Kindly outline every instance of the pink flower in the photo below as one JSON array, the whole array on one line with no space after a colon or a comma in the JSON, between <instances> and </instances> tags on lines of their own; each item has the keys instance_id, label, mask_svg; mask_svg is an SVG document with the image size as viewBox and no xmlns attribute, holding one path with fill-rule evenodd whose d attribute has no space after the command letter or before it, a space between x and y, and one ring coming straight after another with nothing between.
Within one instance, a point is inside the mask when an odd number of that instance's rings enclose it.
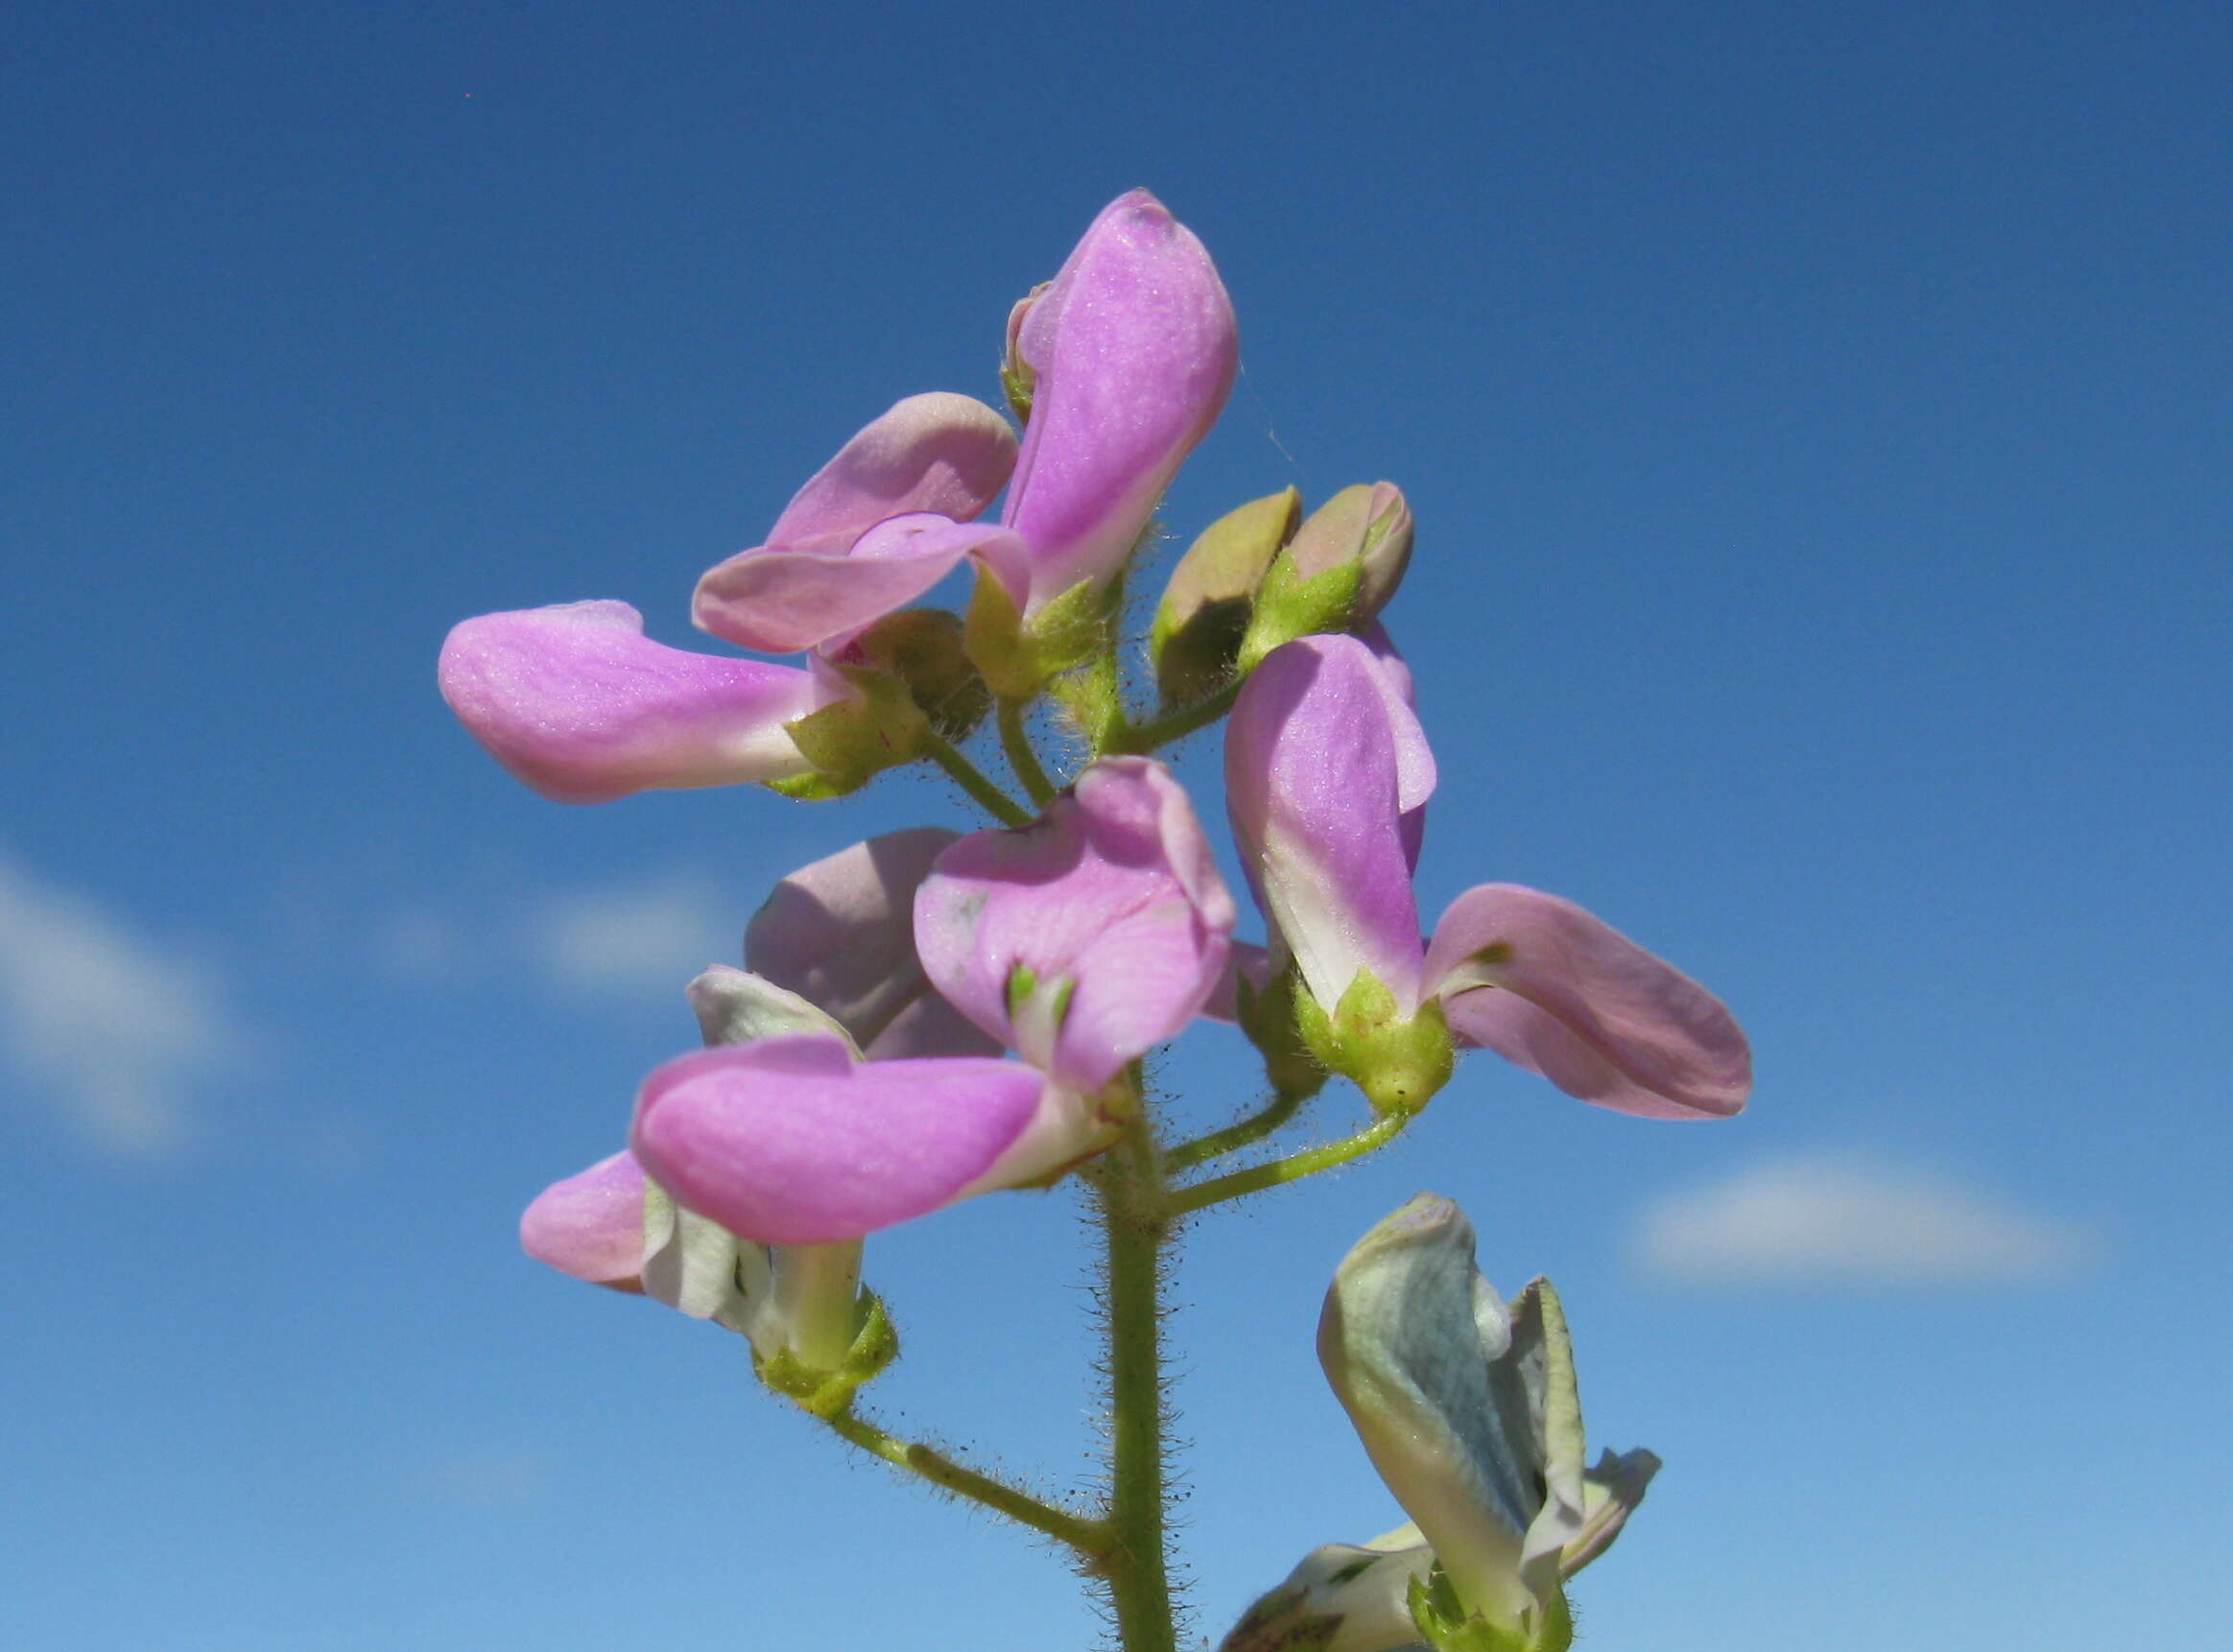
<instances>
[{"instance_id":1,"label":"pink flower","mask_svg":"<svg viewBox=\"0 0 2233 1652\"><path fill-rule=\"evenodd\" d=\"M915 940L930 979L964 1016L1065 1087L1091 1093L1108 1084L1129 1062L1178 1032L1200 1012L1224 974L1235 909L1185 792L1160 765L1136 756L1096 762L1028 828L976 833L940 853L915 898Z\"/></svg>"},{"instance_id":2,"label":"pink flower","mask_svg":"<svg viewBox=\"0 0 2233 1652\"><path fill-rule=\"evenodd\" d=\"M704 630L744 647L777 653L830 648L863 626L922 596L970 552L1021 566L1023 543L999 526L972 523L1000 492L1015 462L1016 439L997 412L962 394L936 392L905 398L857 434L792 500L762 545L738 553L701 577L693 601L693 618Z\"/></svg>"},{"instance_id":3,"label":"pink flower","mask_svg":"<svg viewBox=\"0 0 2233 1652\"><path fill-rule=\"evenodd\" d=\"M972 1056L857 1062L843 1038L796 1033L692 1052L654 1069L639 1093L630 1146L646 1168L680 1204L746 1239L775 1245L820 1244L856 1239L979 1192L1046 1178L1082 1155L1068 1107L1048 1103L1043 1075L1021 1063Z\"/></svg>"},{"instance_id":4,"label":"pink flower","mask_svg":"<svg viewBox=\"0 0 2233 1652\"><path fill-rule=\"evenodd\" d=\"M668 648L643 636L641 614L624 602L592 601L481 616L454 626L441 651L438 674L443 696L468 731L511 773L543 795L566 803L603 802L647 789L699 787L786 779L811 769L784 726L848 694L842 677L765 662L719 658Z\"/></svg>"},{"instance_id":5,"label":"pink flower","mask_svg":"<svg viewBox=\"0 0 2233 1652\"><path fill-rule=\"evenodd\" d=\"M1030 417L1001 522L1029 547L1028 570L993 565L1027 616L1081 582L1105 583L1124 566L1176 471L1221 413L1238 367L1237 329L1229 298L1203 246L1149 193L1136 189L1105 207L1046 290L1010 319L1011 350L1033 381Z\"/></svg>"},{"instance_id":6,"label":"pink flower","mask_svg":"<svg viewBox=\"0 0 2233 1652\"><path fill-rule=\"evenodd\" d=\"M1314 635L1275 649L1246 682L1226 732L1227 802L1252 885L1272 932L1273 968L1290 956L1311 1000L1331 1018L1361 977L1385 987L1398 1023L1435 1003L1459 1045L1489 1048L1582 1099L1645 1117L1688 1118L1735 1114L1750 1093L1749 1047L1729 1012L1705 989L1568 901L1512 885L1482 885L1458 897L1423 946L1411 883L1420 810L1434 787L1434 765L1397 669L1356 637Z\"/></svg>"}]
</instances>

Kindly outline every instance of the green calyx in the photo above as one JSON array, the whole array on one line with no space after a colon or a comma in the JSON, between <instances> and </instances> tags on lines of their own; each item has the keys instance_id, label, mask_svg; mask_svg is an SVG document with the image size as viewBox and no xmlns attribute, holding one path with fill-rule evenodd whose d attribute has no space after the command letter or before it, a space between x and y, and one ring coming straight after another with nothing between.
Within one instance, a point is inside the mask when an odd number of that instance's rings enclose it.
<instances>
[{"instance_id":1,"label":"green calyx","mask_svg":"<svg viewBox=\"0 0 2233 1652\"><path fill-rule=\"evenodd\" d=\"M890 673L862 666L839 667L854 687L856 694L785 725L786 731L814 769L806 775L768 783L772 791L801 800L820 800L849 794L882 770L920 756L929 721L905 681Z\"/></svg>"},{"instance_id":2,"label":"green calyx","mask_svg":"<svg viewBox=\"0 0 2233 1652\"><path fill-rule=\"evenodd\" d=\"M938 608L907 608L882 617L853 640L841 657L841 666L865 668L898 679L937 734L950 742L962 742L990 710L991 693L965 651L962 616Z\"/></svg>"},{"instance_id":3,"label":"green calyx","mask_svg":"<svg viewBox=\"0 0 2233 1652\"><path fill-rule=\"evenodd\" d=\"M1362 586L1364 569L1360 561L1343 561L1313 575L1303 575L1284 551L1272 562L1258 592L1253 615L1238 649L1236 667L1245 675L1278 647L1304 636L1341 632L1348 628Z\"/></svg>"},{"instance_id":4,"label":"green calyx","mask_svg":"<svg viewBox=\"0 0 2233 1652\"><path fill-rule=\"evenodd\" d=\"M1294 993L1295 1025L1308 1050L1326 1068L1355 1081L1378 1115L1407 1117L1418 1112L1448 1080L1454 1069L1455 1052L1440 1003L1431 998L1407 1019L1401 1016L1393 993L1367 971L1358 971L1330 1015L1306 990Z\"/></svg>"},{"instance_id":5,"label":"green calyx","mask_svg":"<svg viewBox=\"0 0 2233 1652\"><path fill-rule=\"evenodd\" d=\"M980 570L963 627L963 649L989 689L1004 699L1022 702L1033 698L1050 681L1087 663L1110 648L1109 625L1116 604L1115 586L1100 589L1091 581L1080 581L1026 620L1002 581L989 571Z\"/></svg>"},{"instance_id":6,"label":"green calyx","mask_svg":"<svg viewBox=\"0 0 2233 1652\"><path fill-rule=\"evenodd\" d=\"M1542 1621L1531 1628L1500 1626L1466 1609L1443 1569L1437 1564L1427 1576L1413 1578L1408 1599L1413 1623L1427 1645L1438 1652L1569 1652L1574 1633L1571 1614L1562 1592L1555 1592L1539 1615Z\"/></svg>"},{"instance_id":7,"label":"green calyx","mask_svg":"<svg viewBox=\"0 0 2233 1652\"><path fill-rule=\"evenodd\" d=\"M882 1372L898 1356L898 1335L879 1296L865 1289L860 1294L860 1318L850 1346L834 1370L812 1369L787 1347L754 1362L758 1376L769 1388L790 1399L813 1415L825 1418L841 1416L850 1407L856 1391Z\"/></svg>"},{"instance_id":8,"label":"green calyx","mask_svg":"<svg viewBox=\"0 0 2233 1652\"><path fill-rule=\"evenodd\" d=\"M1309 999L1299 988L1297 974L1291 965L1259 991L1243 974L1236 983L1236 1021L1259 1052L1270 1083L1278 1097L1304 1099L1317 1094L1325 1084L1327 1069L1313 1051L1297 1022L1301 1004Z\"/></svg>"}]
</instances>

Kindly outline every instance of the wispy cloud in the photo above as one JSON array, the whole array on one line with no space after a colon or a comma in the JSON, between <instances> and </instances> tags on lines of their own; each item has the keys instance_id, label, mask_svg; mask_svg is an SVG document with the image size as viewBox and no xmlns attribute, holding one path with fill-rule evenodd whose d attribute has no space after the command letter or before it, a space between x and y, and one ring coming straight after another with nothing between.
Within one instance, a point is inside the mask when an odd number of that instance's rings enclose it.
<instances>
[{"instance_id":1,"label":"wispy cloud","mask_svg":"<svg viewBox=\"0 0 2233 1652\"><path fill-rule=\"evenodd\" d=\"M0 1056L32 1094L59 1107L88 1142L110 1152L150 1159L178 1151L193 1135L196 1084L236 1066L249 1042L223 1003L222 984L208 972L186 963L84 896L38 878L0 849Z\"/></svg>"},{"instance_id":2,"label":"wispy cloud","mask_svg":"<svg viewBox=\"0 0 2233 1652\"><path fill-rule=\"evenodd\" d=\"M734 960L739 949L743 916L711 882L680 876L667 876L565 893L549 899L530 923L529 944L541 967L561 986L593 992L677 989L711 962Z\"/></svg>"},{"instance_id":3,"label":"wispy cloud","mask_svg":"<svg viewBox=\"0 0 2233 1652\"><path fill-rule=\"evenodd\" d=\"M2033 1214L1950 1176L1865 1158L1819 1156L1764 1164L1711 1186L1663 1198L1644 1211L1634 1234L1634 1259L1648 1274L1680 1284L1735 1286L1984 1285L2051 1280L2083 1269L2097 1250L2094 1233L2080 1224Z\"/></svg>"}]
</instances>

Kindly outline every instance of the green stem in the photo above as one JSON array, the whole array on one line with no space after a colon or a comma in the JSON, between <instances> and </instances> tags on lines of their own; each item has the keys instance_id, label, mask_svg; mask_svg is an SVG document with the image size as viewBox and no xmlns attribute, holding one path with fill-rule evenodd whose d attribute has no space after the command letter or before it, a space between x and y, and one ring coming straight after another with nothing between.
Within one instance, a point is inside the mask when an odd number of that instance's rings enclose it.
<instances>
[{"instance_id":1,"label":"green stem","mask_svg":"<svg viewBox=\"0 0 2233 1652\"><path fill-rule=\"evenodd\" d=\"M1121 751L1146 755L1193 733L1224 717L1236 700L1244 679L1238 677L1204 699L1165 713L1125 730Z\"/></svg>"},{"instance_id":2,"label":"green stem","mask_svg":"<svg viewBox=\"0 0 2233 1652\"><path fill-rule=\"evenodd\" d=\"M1352 1136L1178 1190L1172 1197L1170 1207L1174 1215L1183 1215L1312 1175L1354 1160L1384 1145L1407 1125L1412 1115L1388 1115Z\"/></svg>"},{"instance_id":3,"label":"green stem","mask_svg":"<svg viewBox=\"0 0 2233 1652\"><path fill-rule=\"evenodd\" d=\"M1106 1522L1109 1541L1103 1574L1108 1582L1123 1652L1176 1652L1176 1640L1169 1576L1168 1499L1159 1289L1163 1249L1174 1227L1154 1148L1144 1123L1136 1123L1105 1161L1098 1180L1107 1254L1106 1325L1111 1423L1111 1491Z\"/></svg>"},{"instance_id":4,"label":"green stem","mask_svg":"<svg viewBox=\"0 0 2233 1652\"><path fill-rule=\"evenodd\" d=\"M864 1451L915 1475L946 1491L968 1499L1071 1546L1092 1559L1107 1551L1110 1537L1102 1523L1054 1506L1002 1481L963 1466L928 1446L903 1441L850 1411L824 1419L836 1433Z\"/></svg>"},{"instance_id":5,"label":"green stem","mask_svg":"<svg viewBox=\"0 0 2233 1652\"><path fill-rule=\"evenodd\" d=\"M1252 1145L1272 1133L1294 1117L1313 1092L1278 1093L1262 1108L1237 1121L1171 1149L1164 1157L1164 1169L1173 1172L1189 1168Z\"/></svg>"},{"instance_id":6,"label":"green stem","mask_svg":"<svg viewBox=\"0 0 2233 1652\"><path fill-rule=\"evenodd\" d=\"M962 787L968 795L1003 825L1016 827L1031 825L1033 816L1010 798L985 775L964 754L941 737L926 729L921 736L923 751Z\"/></svg>"},{"instance_id":7,"label":"green stem","mask_svg":"<svg viewBox=\"0 0 2233 1652\"><path fill-rule=\"evenodd\" d=\"M1033 803L1042 808L1053 799L1057 789L1046 772L1032 742L1026 724L1027 701L1002 697L997 704L996 719L1000 740L1010 767Z\"/></svg>"}]
</instances>

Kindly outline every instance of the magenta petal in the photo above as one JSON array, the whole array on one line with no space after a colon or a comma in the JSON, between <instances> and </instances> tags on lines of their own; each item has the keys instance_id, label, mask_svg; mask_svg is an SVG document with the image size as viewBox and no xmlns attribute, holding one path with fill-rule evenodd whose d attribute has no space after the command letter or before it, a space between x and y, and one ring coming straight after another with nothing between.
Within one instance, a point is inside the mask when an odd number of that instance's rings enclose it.
<instances>
[{"instance_id":1,"label":"magenta petal","mask_svg":"<svg viewBox=\"0 0 2233 1652\"><path fill-rule=\"evenodd\" d=\"M1029 828L974 834L941 854L915 900L915 941L933 983L968 1018L1066 1085L1097 1091L1132 1059L1179 1031L1200 1012L1223 977L1234 909L1184 791L1161 767L1142 757L1097 762Z\"/></svg>"},{"instance_id":2,"label":"magenta petal","mask_svg":"<svg viewBox=\"0 0 2233 1652\"><path fill-rule=\"evenodd\" d=\"M1007 483L1015 460L1016 439L1007 420L996 411L969 397L952 392L932 392L904 398L854 436L794 497L767 537L770 546L796 547L820 538L847 542L879 521L909 512L933 512L961 522L980 515Z\"/></svg>"},{"instance_id":3,"label":"magenta petal","mask_svg":"<svg viewBox=\"0 0 2233 1652\"><path fill-rule=\"evenodd\" d=\"M547 1189L533 1201L521 1217L520 1238L526 1254L572 1277L620 1288L636 1289L644 1248L644 1176L635 1160L625 1150Z\"/></svg>"},{"instance_id":4,"label":"magenta petal","mask_svg":"<svg viewBox=\"0 0 2233 1652\"><path fill-rule=\"evenodd\" d=\"M1015 345L1035 376L1031 415L1002 520L1027 540L1033 559L1029 606L1034 610L1081 580L1106 580L1128 557L1174 473L1222 411L1238 366L1237 331L1230 301L1201 243L1146 191L1132 191L1105 207L1021 322Z\"/></svg>"},{"instance_id":5,"label":"magenta petal","mask_svg":"<svg viewBox=\"0 0 2233 1652\"><path fill-rule=\"evenodd\" d=\"M988 524L958 523L942 515L919 512L892 517L868 529L845 550L798 550L773 545L742 553L702 575L693 599L693 619L702 629L742 646L775 652L797 652L845 635L915 600L936 585L964 555L993 541L1015 541L1000 549L1003 559L1021 555L1021 542L1006 530Z\"/></svg>"},{"instance_id":6,"label":"magenta petal","mask_svg":"<svg viewBox=\"0 0 2233 1652\"><path fill-rule=\"evenodd\" d=\"M1632 1114L1672 1119L1730 1116L1742 1110L1751 1088L1750 1055L1746 1036L1722 1003L1701 986L1571 902L1518 885L1485 885L1461 894L1438 922L1428 952L1426 973L1460 1041L1488 1048L1585 1100Z\"/></svg>"},{"instance_id":7,"label":"magenta petal","mask_svg":"<svg viewBox=\"0 0 2233 1652\"><path fill-rule=\"evenodd\" d=\"M1413 843L1405 819L1423 806L1436 779L1432 753L1399 686L1364 643L1344 635L1301 638L1271 652L1248 677L1226 725L1225 775L1231 823L1277 947L1293 956L1314 999L1331 1010L1360 971L1368 971L1391 991L1406 1017L1418 1003L1421 947L1411 872Z\"/></svg>"},{"instance_id":8,"label":"magenta petal","mask_svg":"<svg viewBox=\"0 0 2233 1652\"><path fill-rule=\"evenodd\" d=\"M914 917L915 895L938 856L959 838L944 828L917 828L879 836L798 869L779 882L745 929L745 957L749 970L804 998L841 1023L870 1057L997 1053L1002 1047L965 1024L935 995L915 949Z\"/></svg>"},{"instance_id":9,"label":"magenta petal","mask_svg":"<svg viewBox=\"0 0 2233 1652\"><path fill-rule=\"evenodd\" d=\"M770 663L702 655L665 647L643 636L641 614L624 602L593 601L481 616L455 626L442 649L439 671L441 692L463 723L515 776L549 798L568 803L602 802L646 789L693 787L773 780L804 773L809 767L783 726L827 703L839 690L801 671Z\"/></svg>"},{"instance_id":10,"label":"magenta petal","mask_svg":"<svg viewBox=\"0 0 2233 1652\"><path fill-rule=\"evenodd\" d=\"M1017 1063L975 1058L855 1063L841 1040L800 1034L692 1052L662 1065L647 1078L638 1098L630 1146L651 1174L683 1206L751 1240L782 1245L844 1241L925 1214L986 1186L1040 1120L1043 1080Z\"/></svg>"}]
</instances>

